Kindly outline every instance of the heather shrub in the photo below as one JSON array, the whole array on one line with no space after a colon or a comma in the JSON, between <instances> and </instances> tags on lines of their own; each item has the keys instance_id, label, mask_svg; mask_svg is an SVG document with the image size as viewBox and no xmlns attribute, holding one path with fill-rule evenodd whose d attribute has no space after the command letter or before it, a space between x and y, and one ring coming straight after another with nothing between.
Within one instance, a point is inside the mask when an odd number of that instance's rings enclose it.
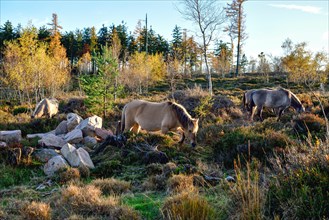
<instances>
[{"instance_id":1,"label":"heather shrub","mask_svg":"<svg viewBox=\"0 0 329 220\"><path fill-rule=\"evenodd\" d=\"M277 174L276 178L269 187L269 195L267 205L269 208L267 215L273 218L273 215L277 215L284 219L325 219L329 217L329 204L326 199L329 195L329 153L328 142L315 141L315 143L307 146L300 146L291 148L289 152L285 155L284 159L278 158L272 160L272 164Z\"/></svg>"},{"instance_id":2,"label":"heather shrub","mask_svg":"<svg viewBox=\"0 0 329 220\"><path fill-rule=\"evenodd\" d=\"M307 137L309 133L313 136L315 137L316 136L322 138L325 136L325 120L322 118L316 115L309 113L307 114L303 114L298 117L295 119L294 120L294 128L298 134L302 136Z\"/></svg>"},{"instance_id":3,"label":"heather shrub","mask_svg":"<svg viewBox=\"0 0 329 220\"><path fill-rule=\"evenodd\" d=\"M290 146L293 142L288 135L280 131L276 131L271 129L267 129L261 133L257 131L254 127L239 127L233 129L230 131L226 131L218 141L213 141L212 145L217 162L223 163L226 167L233 167L233 162L239 154L245 156L241 156L242 161L246 157L252 156L257 158L263 161L272 154L273 150L284 149L288 146Z\"/></svg>"}]
</instances>

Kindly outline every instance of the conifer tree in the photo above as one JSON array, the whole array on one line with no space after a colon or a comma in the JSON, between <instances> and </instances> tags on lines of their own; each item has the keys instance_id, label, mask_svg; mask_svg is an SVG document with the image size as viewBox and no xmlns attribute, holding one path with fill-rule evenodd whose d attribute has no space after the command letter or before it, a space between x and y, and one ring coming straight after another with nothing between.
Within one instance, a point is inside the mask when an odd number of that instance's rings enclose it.
<instances>
[{"instance_id":1,"label":"conifer tree","mask_svg":"<svg viewBox=\"0 0 329 220\"><path fill-rule=\"evenodd\" d=\"M239 75L240 61L241 45L243 41L247 38L246 32L246 28L245 24L246 16L243 9L243 5L242 4L248 0L233 0L232 4L227 4L226 13L230 20L230 22L227 28L226 29L229 33L230 38L231 36L231 40L232 52L233 50L233 41L236 37L238 39L237 46L237 52L236 75L237 76Z\"/></svg>"}]
</instances>

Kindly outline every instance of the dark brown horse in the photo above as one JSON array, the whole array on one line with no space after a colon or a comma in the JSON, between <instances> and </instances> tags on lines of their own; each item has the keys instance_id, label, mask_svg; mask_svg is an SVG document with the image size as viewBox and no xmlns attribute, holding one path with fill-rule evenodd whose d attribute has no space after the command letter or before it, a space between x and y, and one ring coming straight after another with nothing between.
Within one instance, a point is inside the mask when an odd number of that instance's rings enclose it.
<instances>
[{"instance_id":1,"label":"dark brown horse","mask_svg":"<svg viewBox=\"0 0 329 220\"><path fill-rule=\"evenodd\" d=\"M263 106L264 107L278 109L278 121L280 120L281 116L285 109L289 108L290 106L294 108L298 113L304 112L306 110L305 109L300 101L295 94L288 90L286 89L280 88L272 90L268 89L262 89L256 90L251 93L250 105L251 117L250 119L253 120L253 118L256 108L257 110L257 114L260 118L261 122L263 120L262 115Z\"/></svg>"}]
</instances>

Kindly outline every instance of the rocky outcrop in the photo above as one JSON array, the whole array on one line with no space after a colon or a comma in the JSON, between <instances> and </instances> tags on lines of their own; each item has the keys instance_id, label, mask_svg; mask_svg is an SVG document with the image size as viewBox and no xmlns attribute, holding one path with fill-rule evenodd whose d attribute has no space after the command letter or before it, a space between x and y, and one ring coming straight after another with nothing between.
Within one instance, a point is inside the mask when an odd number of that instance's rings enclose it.
<instances>
[{"instance_id":1,"label":"rocky outcrop","mask_svg":"<svg viewBox=\"0 0 329 220\"><path fill-rule=\"evenodd\" d=\"M11 131L0 131L0 141L3 141L7 143L19 143L22 139L21 131L19 130L13 130Z\"/></svg>"},{"instance_id":2,"label":"rocky outcrop","mask_svg":"<svg viewBox=\"0 0 329 220\"><path fill-rule=\"evenodd\" d=\"M31 151L32 157L41 162L46 164L44 166L44 171L47 176L53 176L59 169L71 166L74 167L87 167L91 169L95 168L89 154L89 149L94 149L95 145L100 141L108 140L108 137L113 136L113 132L102 128L102 118L95 115L85 119L74 113L69 113L66 118L66 120L61 121L55 129L46 133L29 134L25 137L28 139L39 138L38 143L42 148L41 148ZM12 143L20 142L22 138L20 129L13 131L0 131L0 148L7 148ZM16 158L20 159L19 154Z\"/></svg>"},{"instance_id":3,"label":"rocky outcrop","mask_svg":"<svg viewBox=\"0 0 329 220\"><path fill-rule=\"evenodd\" d=\"M66 161L63 156L59 155L50 159L44 166L44 173L48 176L53 176L55 173L56 172L60 170L60 169L64 169L69 167L68 163Z\"/></svg>"}]
</instances>

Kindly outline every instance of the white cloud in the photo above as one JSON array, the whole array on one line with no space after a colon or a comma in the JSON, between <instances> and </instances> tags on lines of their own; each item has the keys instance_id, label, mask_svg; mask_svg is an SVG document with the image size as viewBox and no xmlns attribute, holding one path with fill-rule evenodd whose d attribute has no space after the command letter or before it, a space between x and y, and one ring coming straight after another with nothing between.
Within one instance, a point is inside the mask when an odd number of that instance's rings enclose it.
<instances>
[{"instance_id":1,"label":"white cloud","mask_svg":"<svg viewBox=\"0 0 329 220\"><path fill-rule=\"evenodd\" d=\"M290 4L289 5L285 4L270 4L270 6L274 7L287 9L292 10L297 10L309 13L315 14L319 14L321 13L321 9L320 7L310 6L305 6Z\"/></svg>"},{"instance_id":2,"label":"white cloud","mask_svg":"<svg viewBox=\"0 0 329 220\"><path fill-rule=\"evenodd\" d=\"M329 40L329 31L327 31L322 34L322 39L325 40Z\"/></svg>"}]
</instances>

